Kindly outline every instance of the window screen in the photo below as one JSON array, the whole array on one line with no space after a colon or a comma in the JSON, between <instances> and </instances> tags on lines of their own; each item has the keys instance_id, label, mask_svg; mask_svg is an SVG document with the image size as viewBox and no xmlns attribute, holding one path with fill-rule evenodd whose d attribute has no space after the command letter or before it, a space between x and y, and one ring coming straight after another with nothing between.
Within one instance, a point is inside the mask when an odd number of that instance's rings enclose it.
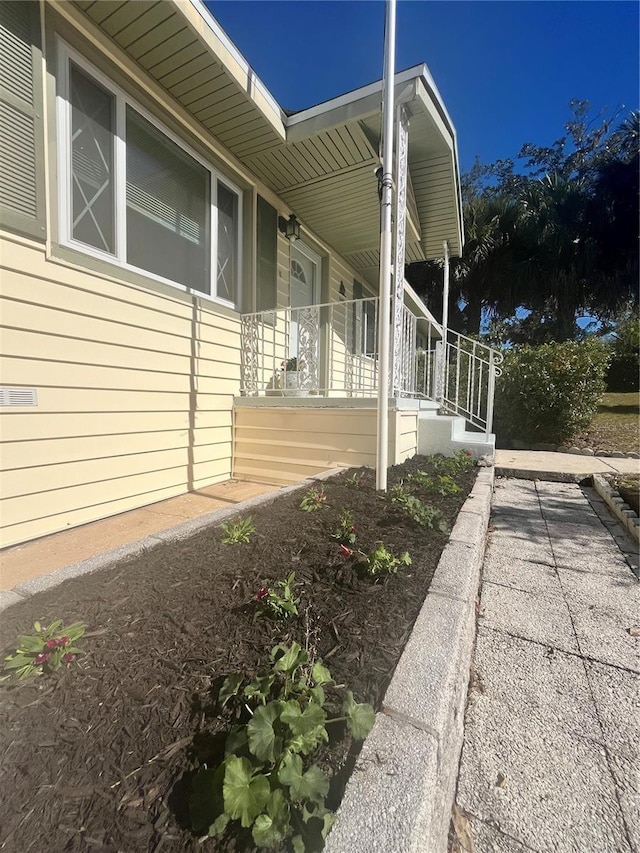
<instances>
[{"instance_id":1,"label":"window screen","mask_svg":"<svg viewBox=\"0 0 640 853\"><path fill-rule=\"evenodd\" d=\"M71 195L72 211L71 235L74 239L107 253L115 254L115 227L114 124L115 98L72 64L70 72L71 116Z\"/></svg>"},{"instance_id":2,"label":"window screen","mask_svg":"<svg viewBox=\"0 0 640 853\"><path fill-rule=\"evenodd\" d=\"M217 191L218 226L217 231L217 296L234 303L237 297L236 286L238 275L238 195L218 181Z\"/></svg>"},{"instance_id":3,"label":"window screen","mask_svg":"<svg viewBox=\"0 0 640 853\"><path fill-rule=\"evenodd\" d=\"M187 287L208 293L210 289L210 172L129 106L127 106L126 123L126 151L127 263L177 282Z\"/></svg>"}]
</instances>

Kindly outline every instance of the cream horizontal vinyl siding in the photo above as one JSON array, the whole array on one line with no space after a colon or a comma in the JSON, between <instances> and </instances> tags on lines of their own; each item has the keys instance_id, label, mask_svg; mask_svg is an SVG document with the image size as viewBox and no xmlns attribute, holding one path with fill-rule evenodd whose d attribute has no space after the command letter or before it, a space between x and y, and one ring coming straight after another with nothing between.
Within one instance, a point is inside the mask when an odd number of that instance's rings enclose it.
<instances>
[{"instance_id":1,"label":"cream horizontal vinyl siding","mask_svg":"<svg viewBox=\"0 0 640 853\"><path fill-rule=\"evenodd\" d=\"M36 388L38 395L37 408L6 407L0 413L0 465L2 476L1 546L5 546L127 510L226 479L231 473L233 396L238 393L240 377L240 317L204 299L157 286L143 288L46 259L44 249L21 239L0 235L2 352L0 374L2 385Z\"/></svg>"},{"instance_id":2,"label":"cream horizontal vinyl siding","mask_svg":"<svg viewBox=\"0 0 640 853\"><path fill-rule=\"evenodd\" d=\"M400 411L395 414L396 420L395 427L396 451L395 464L400 463L413 456L418 452L418 411L404 412Z\"/></svg>"},{"instance_id":3,"label":"cream horizontal vinyl siding","mask_svg":"<svg viewBox=\"0 0 640 853\"><path fill-rule=\"evenodd\" d=\"M349 408L338 406L332 408L276 407L243 405L235 407L234 420L234 476L240 479L285 483L289 483L334 467L376 466L376 408ZM417 413L392 411L389 415L389 465L396 464L416 453Z\"/></svg>"},{"instance_id":4,"label":"cream horizontal vinyl siding","mask_svg":"<svg viewBox=\"0 0 640 853\"><path fill-rule=\"evenodd\" d=\"M375 409L322 409L249 407L239 406L235 409L235 435L234 476L240 479L289 483L337 466L375 466L375 441L376 419Z\"/></svg>"}]
</instances>

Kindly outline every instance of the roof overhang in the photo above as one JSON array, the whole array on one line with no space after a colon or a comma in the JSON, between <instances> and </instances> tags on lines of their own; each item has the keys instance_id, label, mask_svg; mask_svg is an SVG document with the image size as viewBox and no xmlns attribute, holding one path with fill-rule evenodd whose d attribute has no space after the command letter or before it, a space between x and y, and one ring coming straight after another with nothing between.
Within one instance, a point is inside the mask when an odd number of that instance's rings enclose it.
<instances>
[{"instance_id":1,"label":"roof overhang","mask_svg":"<svg viewBox=\"0 0 640 853\"><path fill-rule=\"evenodd\" d=\"M379 231L379 208L376 169L379 164L382 82L377 82L292 115L285 113L200 0L144 0L103 3L90 0L74 0L74 5L81 10L239 160L285 202L307 228L349 260L364 278L377 282ZM461 254L463 243L462 216L455 130L426 64L396 74L395 103L404 105L409 116L407 262L441 257L445 240L453 257Z\"/></svg>"}]
</instances>

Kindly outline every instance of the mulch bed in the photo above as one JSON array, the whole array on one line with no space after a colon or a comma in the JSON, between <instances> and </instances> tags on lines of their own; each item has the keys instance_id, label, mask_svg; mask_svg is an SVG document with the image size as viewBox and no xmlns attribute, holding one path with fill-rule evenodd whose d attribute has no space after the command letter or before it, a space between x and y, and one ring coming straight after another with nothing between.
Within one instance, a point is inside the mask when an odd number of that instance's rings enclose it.
<instances>
[{"instance_id":1,"label":"mulch bed","mask_svg":"<svg viewBox=\"0 0 640 853\"><path fill-rule=\"evenodd\" d=\"M111 568L74 579L4 611L0 631L0 647L11 653L19 633L29 633L34 621L86 621L88 629L80 644L86 653L74 666L50 677L0 684L0 850L21 853L49 851L113 851L154 853L203 849L188 826L185 807L190 779L198 764L195 745L217 727L209 712L217 679L234 671L255 672L267 662L270 648L278 642L311 642L337 681L352 690L356 699L378 708L423 601L448 535L413 524L375 492L374 472L362 469L363 488L347 485L348 473L325 482L327 508L310 514L299 511L303 491L279 497L275 502L250 511L257 531L248 545L222 545L220 527L212 527L186 540L162 545ZM358 546L366 551L381 539L394 554L409 551L413 564L377 583L352 571L331 536L343 508L350 508L358 529ZM253 595L260 587L285 578L293 570L300 585L300 617L282 625L254 617ZM345 733L338 744L326 749L317 761L332 778L331 805L337 806L358 748ZM456 476L461 492L447 498L413 492L442 511L451 528L477 474L472 469ZM389 486L419 469L433 471L428 459L416 457L389 472ZM247 849L233 841L209 840L203 848L210 851Z\"/></svg>"}]
</instances>

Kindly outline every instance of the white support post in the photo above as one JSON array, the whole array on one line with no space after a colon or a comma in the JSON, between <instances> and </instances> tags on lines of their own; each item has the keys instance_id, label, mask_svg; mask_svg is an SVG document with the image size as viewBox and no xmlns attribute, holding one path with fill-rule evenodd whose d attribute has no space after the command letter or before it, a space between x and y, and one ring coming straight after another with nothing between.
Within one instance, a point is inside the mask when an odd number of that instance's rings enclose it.
<instances>
[{"instance_id":1,"label":"white support post","mask_svg":"<svg viewBox=\"0 0 640 853\"><path fill-rule=\"evenodd\" d=\"M383 142L380 232L380 260L379 283L380 306L378 317L378 394L377 417L376 481L377 490L387 492L388 441L389 363L392 229L393 159L395 43L396 9L396 0L386 0L384 93L383 98Z\"/></svg>"},{"instance_id":2,"label":"white support post","mask_svg":"<svg viewBox=\"0 0 640 853\"><path fill-rule=\"evenodd\" d=\"M397 108L396 129L395 185L396 192L395 203L395 233L393 257L393 313L392 336L393 336L390 391L392 397L400 396L400 391L407 388L405 357L406 342L403 335L404 281L406 214L408 143L408 121L406 108L400 104Z\"/></svg>"},{"instance_id":3,"label":"white support post","mask_svg":"<svg viewBox=\"0 0 640 853\"><path fill-rule=\"evenodd\" d=\"M445 373L448 354L447 353L448 322L449 302L449 281L450 275L449 252L448 240L443 242L444 256L443 304L442 319L442 342L443 340L442 353L440 386L442 397L446 394L445 382Z\"/></svg>"}]
</instances>

